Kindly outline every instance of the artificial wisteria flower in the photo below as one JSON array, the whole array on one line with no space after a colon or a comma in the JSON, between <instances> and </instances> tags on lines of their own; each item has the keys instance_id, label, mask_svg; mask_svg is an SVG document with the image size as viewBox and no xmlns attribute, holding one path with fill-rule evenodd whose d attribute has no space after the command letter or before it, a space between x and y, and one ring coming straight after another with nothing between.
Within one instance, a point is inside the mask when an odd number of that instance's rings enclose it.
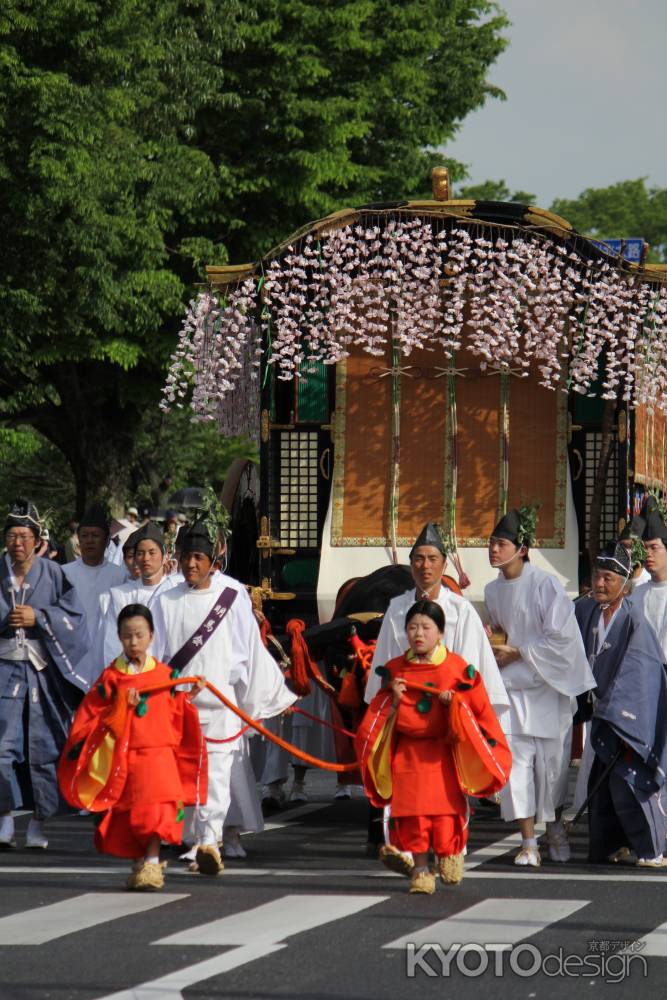
<instances>
[{"instance_id":1,"label":"artificial wisteria flower","mask_svg":"<svg viewBox=\"0 0 667 1000\"><path fill-rule=\"evenodd\" d=\"M238 397L239 390L257 405L257 371L263 359L281 380L303 376L312 362L334 364L346 358L353 346L371 355L386 358L392 350L407 358L415 350L436 350L454 363L457 352L467 351L478 359L480 368L526 375L532 370L544 387L590 394L600 377L603 397L667 410L667 288L607 256L580 253L577 244L532 231L462 219L420 218L398 212L300 237L265 264L261 275L246 280L222 299L209 288L189 304L165 385L162 407L185 406L189 392L196 419L221 420L225 428L234 427L238 412L246 408Z\"/></svg>"}]
</instances>

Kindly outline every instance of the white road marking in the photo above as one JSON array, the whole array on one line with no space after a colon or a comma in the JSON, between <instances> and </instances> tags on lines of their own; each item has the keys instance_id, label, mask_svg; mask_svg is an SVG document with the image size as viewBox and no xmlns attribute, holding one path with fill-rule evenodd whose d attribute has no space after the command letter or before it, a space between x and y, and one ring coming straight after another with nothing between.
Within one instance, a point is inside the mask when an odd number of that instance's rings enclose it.
<instances>
[{"instance_id":1,"label":"white road marking","mask_svg":"<svg viewBox=\"0 0 667 1000\"><path fill-rule=\"evenodd\" d=\"M198 945L221 946L236 945L233 950L190 966L154 980L108 996L102 1000L182 1000L182 991L197 983L278 951L285 947L285 939L324 924L350 916L389 898L385 896L355 895L288 895L269 903L204 924L161 939L154 944L163 945L194 946Z\"/></svg>"},{"instance_id":2,"label":"white road marking","mask_svg":"<svg viewBox=\"0 0 667 1000\"><path fill-rule=\"evenodd\" d=\"M292 824L294 820L329 807L333 803L309 803L290 809L278 813L279 821L274 822L270 821L264 823L264 829L255 833L243 833L242 836L259 836L263 833L283 828Z\"/></svg>"},{"instance_id":3,"label":"white road marking","mask_svg":"<svg viewBox=\"0 0 667 1000\"><path fill-rule=\"evenodd\" d=\"M667 957L667 922L655 927L652 932L635 942L632 947L624 950L624 953L638 954L647 957Z\"/></svg>"},{"instance_id":4,"label":"white road marking","mask_svg":"<svg viewBox=\"0 0 667 1000\"><path fill-rule=\"evenodd\" d=\"M134 915L174 901L189 898L187 894L134 895L125 893L89 893L64 900L60 902L13 914L0 918L0 945L8 946L23 945L37 945L123 917Z\"/></svg>"},{"instance_id":5,"label":"white road marking","mask_svg":"<svg viewBox=\"0 0 667 1000\"><path fill-rule=\"evenodd\" d=\"M418 947L424 944L439 944L445 951L454 945L477 944L483 947L489 944L513 944L537 934L551 924L564 919L588 904L587 900L489 898L452 916L409 933L383 946L385 948L404 948L409 943Z\"/></svg>"},{"instance_id":6,"label":"white road marking","mask_svg":"<svg viewBox=\"0 0 667 1000\"><path fill-rule=\"evenodd\" d=\"M472 870L486 862L501 856L513 849L518 849L521 843L519 833L516 831L511 834L482 848L475 850L466 856L465 864L465 868L467 872ZM542 834L546 829L543 824L536 824L535 831L538 836Z\"/></svg>"},{"instance_id":7,"label":"white road marking","mask_svg":"<svg viewBox=\"0 0 667 1000\"><path fill-rule=\"evenodd\" d=\"M466 870L465 878L495 880L577 881L596 882L631 882L635 884L647 882L664 882L667 877L667 868L660 874L649 875L646 870L632 874L616 874L617 869L592 873L570 873L569 865L563 864L560 872L548 872L544 868L524 870L513 868L506 872L490 872L482 870ZM403 876L381 869L282 869L245 867L240 865L233 867L227 866L221 880L238 876L259 877L342 878L403 879ZM95 875L111 877L127 876L127 867L101 867L15 866L0 868L0 881L4 875L15 874L40 876L49 875ZM174 867L167 870L167 881L173 877L198 879L202 877L188 871L186 867ZM634 866L624 865L623 870L632 870Z\"/></svg>"}]
</instances>

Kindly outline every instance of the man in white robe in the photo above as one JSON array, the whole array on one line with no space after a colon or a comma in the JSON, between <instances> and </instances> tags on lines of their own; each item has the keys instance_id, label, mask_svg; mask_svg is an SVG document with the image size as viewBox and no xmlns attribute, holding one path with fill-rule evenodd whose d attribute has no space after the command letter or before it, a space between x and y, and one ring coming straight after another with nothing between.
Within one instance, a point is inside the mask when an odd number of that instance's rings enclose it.
<instances>
[{"instance_id":1,"label":"man in white robe","mask_svg":"<svg viewBox=\"0 0 667 1000\"><path fill-rule=\"evenodd\" d=\"M263 645L249 596L244 587L223 573L213 579L214 561L218 549L217 528L209 519L202 519L182 533L181 568L186 581L159 596L155 607L156 639L155 656L175 666L182 663L181 676L203 675L232 702L239 705L254 719L269 719L285 711L297 698L286 686L280 669ZM203 732L207 742L209 783L207 804L195 807L194 831L197 847L195 864L202 874L217 875L224 869L218 846L223 837L223 829L230 806L232 772L235 748L239 745L244 723L205 688L195 698Z\"/></svg>"},{"instance_id":2,"label":"man in white robe","mask_svg":"<svg viewBox=\"0 0 667 1000\"><path fill-rule=\"evenodd\" d=\"M654 496L649 496L642 511L642 515L645 525L642 539L646 553L646 569L650 575L650 581L636 591L633 597L633 602L641 611L655 633L667 664L667 526Z\"/></svg>"},{"instance_id":3,"label":"man in white robe","mask_svg":"<svg viewBox=\"0 0 667 1000\"><path fill-rule=\"evenodd\" d=\"M122 652L118 636L117 623L118 616L123 607L132 604L142 604L152 611L155 603L161 594L177 586L179 581L172 576L167 575L165 569L165 541L163 533L160 528L150 521L138 528L126 542L134 551L134 562L140 573L139 579L132 579L110 589L108 602L103 599L106 609L100 608L102 618L96 641L96 655L100 664L100 670Z\"/></svg>"},{"instance_id":4,"label":"man in white robe","mask_svg":"<svg viewBox=\"0 0 667 1000\"><path fill-rule=\"evenodd\" d=\"M478 669L485 684L490 701L503 727L509 702L494 655L480 617L468 600L454 593L441 582L447 557L447 551L440 532L435 524L430 523L425 526L410 552L410 565L416 588L393 599L385 613L378 638L364 698L369 704L383 683L375 668L404 653L408 647L405 629L406 613L417 600L426 599L433 600L441 606L445 615L444 643L446 647L464 658Z\"/></svg>"},{"instance_id":5,"label":"man in white robe","mask_svg":"<svg viewBox=\"0 0 667 1000\"><path fill-rule=\"evenodd\" d=\"M596 685L574 614L573 604L556 577L531 565L528 559L529 546L534 543L535 513L528 508L510 510L495 528L489 544L489 563L500 570L497 579L485 586L485 606L492 628L506 632L507 642L496 646L494 650L510 700L508 740L512 754L512 767L509 781L500 793L501 815L505 821L518 820L523 843L513 862L519 866L539 867L541 860L535 836L535 822L546 822L550 858L555 861L568 861L570 854L567 836L557 813L565 801L574 698Z\"/></svg>"},{"instance_id":6,"label":"man in white robe","mask_svg":"<svg viewBox=\"0 0 667 1000\"><path fill-rule=\"evenodd\" d=\"M96 651L95 644L100 625L108 607L110 590L124 582L126 576L124 568L109 562L105 559L104 552L109 541L110 521L108 512L102 504L95 503L85 513L79 525L78 534L81 556L72 562L65 564L63 570L85 611L90 643L90 647L84 661L79 665L82 673L87 673L90 663L90 672L94 672ZM104 664L100 662L98 673L103 669Z\"/></svg>"}]
</instances>

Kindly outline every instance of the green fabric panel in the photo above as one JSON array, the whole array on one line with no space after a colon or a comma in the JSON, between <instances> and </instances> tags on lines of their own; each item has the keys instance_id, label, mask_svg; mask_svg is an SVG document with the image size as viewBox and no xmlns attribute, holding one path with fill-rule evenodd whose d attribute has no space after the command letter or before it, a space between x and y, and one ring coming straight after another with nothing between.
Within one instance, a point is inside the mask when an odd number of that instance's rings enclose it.
<instances>
[{"instance_id":1,"label":"green fabric panel","mask_svg":"<svg viewBox=\"0 0 667 1000\"><path fill-rule=\"evenodd\" d=\"M327 368L321 361L313 364L308 364L308 372L299 378L297 386L297 409L299 422L327 422L329 417Z\"/></svg>"}]
</instances>

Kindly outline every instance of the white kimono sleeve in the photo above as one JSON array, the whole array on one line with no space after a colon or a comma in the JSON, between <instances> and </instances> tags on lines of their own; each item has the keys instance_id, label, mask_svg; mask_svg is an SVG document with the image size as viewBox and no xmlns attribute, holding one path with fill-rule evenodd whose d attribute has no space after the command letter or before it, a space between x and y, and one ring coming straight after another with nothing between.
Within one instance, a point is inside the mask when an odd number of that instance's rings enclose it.
<instances>
[{"instance_id":1,"label":"white kimono sleeve","mask_svg":"<svg viewBox=\"0 0 667 1000\"><path fill-rule=\"evenodd\" d=\"M154 604L152 610L154 625L154 637L151 645L152 655L160 662L168 663L170 658L176 650L170 650L168 640L169 636L161 600L160 597Z\"/></svg>"},{"instance_id":2,"label":"white kimono sleeve","mask_svg":"<svg viewBox=\"0 0 667 1000\"><path fill-rule=\"evenodd\" d=\"M467 601L459 606L459 614L451 650L462 657L479 671L484 682L489 699L498 717L502 722L502 714L509 706L509 699L491 646L479 616L471 603Z\"/></svg>"},{"instance_id":3,"label":"white kimono sleeve","mask_svg":"<svg viewBox=\"0 0 667 1000\"><path fill-rule=\"evenodd\" d=\"M402 655L408 647L407 639L403 630L403 645L401 645L396 631L395 618L390 612L390 606L384 616L378 636L364 696L364 700L369 704L382 686L382 680L375 671L377 666L383 666L392 659Z\"/></svg>"},{"instance_id":4,"label":"white kimono sleeve","mask_svg":"<svg viewBox=\"0 0 667 1000\"><path fill-rule=\"evenodd\" d=\"M573 697L595 687L595 680L587 658L580 630L576 620L573 603L559 583L549 575L545 575L533 595L535 617L541 627L539 637L518 648L522 658L553 688L564 696Z\"/></svg>"},{"instance_id":5,"label":"white kimono sleeve","mask_svg":"<svg viewBox=\"0 0 667 1000\"><path fill-rule=\"evenodd\" d=\"M260 632L250 602L240 601L236 605L232 631L233 663L229 682L234 686L238 704L255 720L268 719L280 714L297 700L297 696L287 688L282 672L263 644Z\"/></svg>"}]
</instances>

